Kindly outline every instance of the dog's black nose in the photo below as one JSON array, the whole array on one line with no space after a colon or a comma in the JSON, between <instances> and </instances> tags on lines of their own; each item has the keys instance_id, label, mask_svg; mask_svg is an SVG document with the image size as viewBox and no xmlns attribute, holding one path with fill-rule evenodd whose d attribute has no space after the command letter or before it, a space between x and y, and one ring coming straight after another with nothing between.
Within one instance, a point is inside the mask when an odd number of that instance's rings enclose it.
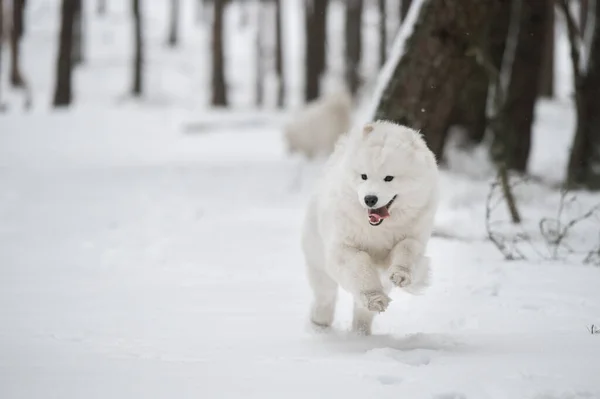
<instances>
[{"instance_id":1,"label":"dog's black nose","mask_svg":"<svg viewBox=\"0 0 600 399\"><path fill-rule=\"evenodd\" d=\"M372 207L376 205L378 201L378 197L374 195L367 195L366 197L365 195L364 201L367 206Z\"/></svg>"}]
</instances>

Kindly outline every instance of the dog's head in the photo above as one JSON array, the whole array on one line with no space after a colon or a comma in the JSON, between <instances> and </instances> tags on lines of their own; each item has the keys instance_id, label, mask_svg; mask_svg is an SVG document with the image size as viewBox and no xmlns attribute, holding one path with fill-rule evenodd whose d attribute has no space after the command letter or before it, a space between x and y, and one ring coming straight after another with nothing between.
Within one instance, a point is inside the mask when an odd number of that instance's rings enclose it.
<instances>
[{"instance_id":1,"label":"dog's head","mask_svg":"<svg viewBox=\"0 0 600 399\"><path fill-rule=\"evenodd\" d=\"M347 159L351 182L356 191L359 203L366 210L365 215L371 225L377 226L383 223L385 219L400 216L407 211L426 204L437 181L437 165L434 156L419 133L407 127L384 121L378 121L366 125L359 131L355 132Z\"/></svg>"}]
</instances>

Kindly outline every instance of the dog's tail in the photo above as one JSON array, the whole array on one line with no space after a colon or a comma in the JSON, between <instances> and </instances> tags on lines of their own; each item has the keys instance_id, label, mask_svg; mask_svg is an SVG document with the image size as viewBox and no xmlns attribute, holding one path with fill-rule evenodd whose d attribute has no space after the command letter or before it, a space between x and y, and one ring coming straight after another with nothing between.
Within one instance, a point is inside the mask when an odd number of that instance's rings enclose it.
<instances>
[{"instance_id":1,"label":"dog's tail","mask_svg":"<svg viewBox=\"0 0 600 399\"><path fill-rule=\"evenodd\" d=\"M430 283L430 258L426 256L423 256L420 261L415 264L412 273L411 284L407 286L402 288L407 293L415 295L419 295L423 293L425 289L429 287Z\"/></svg>"}]
</instances>

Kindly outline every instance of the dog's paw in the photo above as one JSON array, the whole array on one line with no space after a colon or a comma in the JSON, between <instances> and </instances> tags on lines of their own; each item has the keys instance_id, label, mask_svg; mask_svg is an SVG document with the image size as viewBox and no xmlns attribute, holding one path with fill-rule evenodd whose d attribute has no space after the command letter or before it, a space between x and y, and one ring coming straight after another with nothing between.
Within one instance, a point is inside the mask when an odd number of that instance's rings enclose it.
<instances>
[{"instance_id":1,"label":"dog's paw","mask_svg":"<svg viewBox=\"0 0 600 399\"><path fill-rule=\"evenodd\" d=\"M379 312L379 313L384 312L387 308L391 300L384 292L378 291L368 291L361 293L361 300L364 307L370 311Z\"/></svg>"},{"instance_id":2,"label":"dog's paw","mask_svg":"<svg viewBox=\"0 0 600 399\"><path fill-rule=\"evenodd\" d=\"M389 278L395 286L401 288L409 286L411 283L411 274L409 269L405 267L399 266L395 266L390 269Z\"/></svg>"}]
</instances>

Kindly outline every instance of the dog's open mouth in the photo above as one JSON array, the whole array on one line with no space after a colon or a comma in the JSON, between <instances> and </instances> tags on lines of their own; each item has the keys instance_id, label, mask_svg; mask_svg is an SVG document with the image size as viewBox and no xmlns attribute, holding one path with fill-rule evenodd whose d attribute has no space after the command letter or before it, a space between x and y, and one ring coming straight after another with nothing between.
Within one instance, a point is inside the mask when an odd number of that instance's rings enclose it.
<instances>
[{"instance_id":1,"label":"dog's open mouth","mask_svg":"<svg viewBox=\"0 0 600 399\"><path fill-rule=\"evenodd\" d=\"M385 218L390 217L389 209L395 200L397 196L395 196L384 206L379 208L373 209L369 209L368 211L369 223L373 226L377 226L381 224Z\"/></svg>"}]
</instances>

